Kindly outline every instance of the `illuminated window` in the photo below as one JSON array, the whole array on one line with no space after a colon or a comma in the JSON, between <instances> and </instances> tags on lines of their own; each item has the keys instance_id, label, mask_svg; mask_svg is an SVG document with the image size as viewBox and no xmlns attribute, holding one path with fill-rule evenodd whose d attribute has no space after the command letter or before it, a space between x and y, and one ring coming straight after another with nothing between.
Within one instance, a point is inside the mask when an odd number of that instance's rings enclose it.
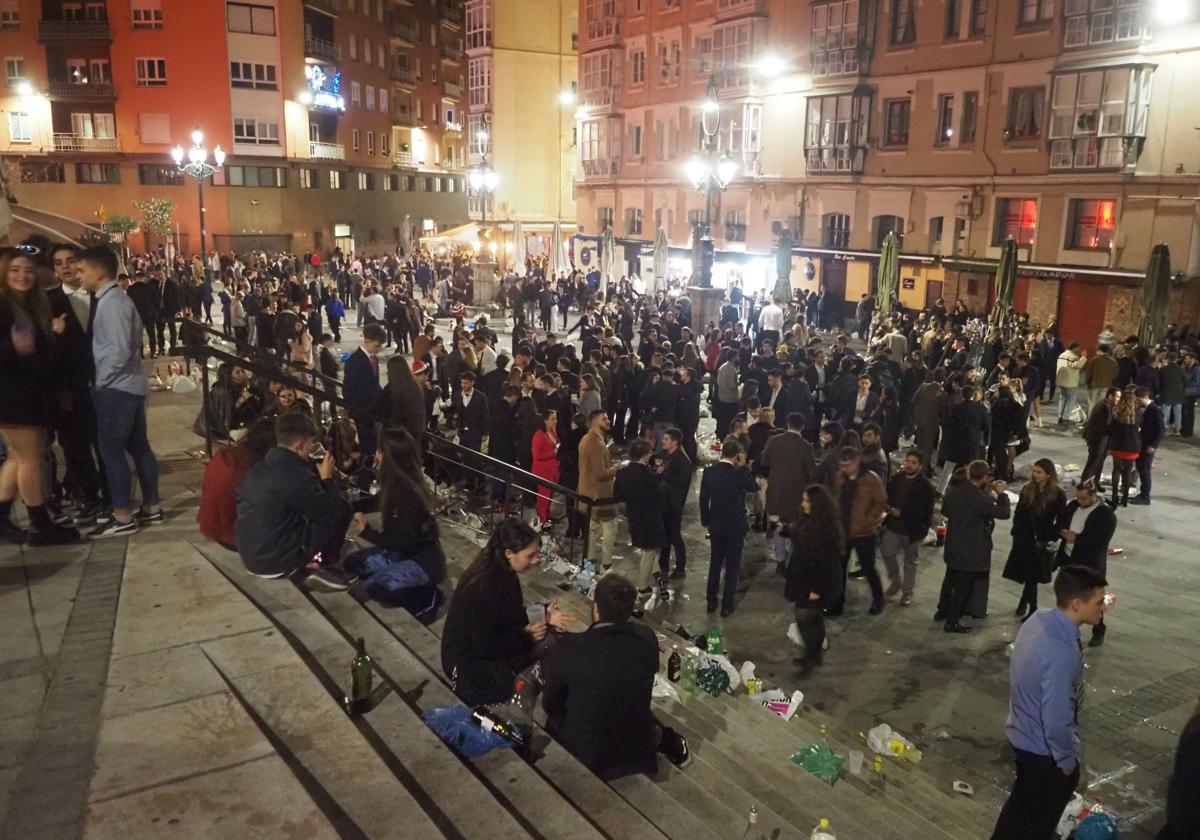
<instances>
[{"instance_id":1,"label":"illuminated window","mask_svg":"<svg viewBox=\"0 0 1200 840\"><path fill-rule=\"evenodd\" d=\"M1031 246L1034 241L1037 219L1037 200L1029 198L999 198L996 202L996 219L992 245L999 245L1010 237L1019 245Z\"/></svg>"},{"instance_id":2,"label":"illuminated window","mask_svg":"<svg viewBox=\"0 0 1200 840\"><path fill-rule=\"evenodd\" d=\"M1115 227L1116 203L1114 199L1072 199L1069 203L1069 213L1065 247L1069 249L1106 251L1112 248Z\"/></svg>"}]
</instances>

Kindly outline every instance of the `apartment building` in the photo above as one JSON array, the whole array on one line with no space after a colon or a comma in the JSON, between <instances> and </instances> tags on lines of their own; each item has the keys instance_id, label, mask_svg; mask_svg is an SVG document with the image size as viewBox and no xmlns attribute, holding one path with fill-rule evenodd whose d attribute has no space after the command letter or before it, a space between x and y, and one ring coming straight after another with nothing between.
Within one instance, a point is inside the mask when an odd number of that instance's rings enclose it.
<instances>
[{"instance_id":1,"label":"apartment building","mask_svg":"<svg viewBox=\"0 0 1200 840\"><path fill-rule=\"evenodd\" d=\"M574 120L577 77L578 6L575 0L549 0L534 5L489 0L465 0L465 37L468 93L467 128L469 164L479 165L486 150L487 163L499 175L495 192L487 200L487 221L518 220L525 222L575 221L574 179L575 175ZM469 196L470 217L475 220L484 219L484 196ZM486 149L480 146L480 131L487 132Z\"/></svg>"},{"instance_id":2,"label":"apartment building","mask_svg":"<svg viewBox=\"0 0 1200 840\"><path fill-rule=\"evenodd\" d=\"M902 238L902 302L917 307L939 296L981 309L989 304L998 245L1011 235L1023 258L1015 304L1042 320L1057 314L1068 333L1090 345L1103 322L1130 328L1138 319L1137 287L1153 244L1166 241L1183 276L1200 275L1200 148L1195 135L1200 99L1187 91L1200 65L1200 9L1179 0L802 0L581 0L581 102L577 199L580 224L591 234L609 225L633 247L663 226L672 245L686 247L704 211L704 196L687 185L682 165L700 144L700 111L708 85L715 85L721 116L718 148L739 163L739 173L715 205L713 232L719 252L717 282L739 273L750 287L775 284L768 256L785 227L795 238L793 285L825 288L851 306L873 287L878 248L889 231ZM1173 297L1173 318L1197 321L1200 295L1183 283Z\"/></svg>"},{"instance_id":3,"label":"apartment building","mask_svg":"<svg viewBox=\"0 0 1200 840\"><path fill-rule=\"evenodd\" d=\"M161 0L0 0L0 52L7 72L0 93L0 149L9 191L21 206L92 224L116 212L139 218L134 202L161 195L175 200L178 249L189 254L198 245L199 211L195 181L176 171L169 152L178 143L188 148L193 128L202 129L209 152L219 143L227 154L224 169L207 182L204 197L209 247L381 251L396 245L405 215L418 232L458 224L467 217L460 133L456 120L461 100L461 64L452 57L442 60L428 82L408 90L401 69L427 41L453 43L461 38L461 9L445 2L378 0L206 0L186 3ZM163 244L138 233L131 238L134 248ZM416 33L409 42L394 35L398 30ZM411 118L417 101L424 120Z\"/></svg>"}]
</instances>

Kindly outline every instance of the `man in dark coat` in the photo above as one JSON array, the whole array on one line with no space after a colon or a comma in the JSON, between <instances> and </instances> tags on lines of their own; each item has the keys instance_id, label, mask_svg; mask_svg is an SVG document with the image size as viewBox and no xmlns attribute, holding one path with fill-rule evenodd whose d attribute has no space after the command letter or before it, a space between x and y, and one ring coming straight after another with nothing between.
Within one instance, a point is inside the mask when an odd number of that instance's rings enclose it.
<instances>
[{"instance_id":1,"label":"man in dark coat","mask_svg":"<svg viewBox=\"0 0 1200 840\"><path fill-rule=\"evenodd\" d=\"M1107 557L1109 545L1116 529L1117 521L1114 511L1100 497L1095 481L1080 481L1076 487L1075 499L1068 504L1058 522L1059 532L1062 537L1056 560L1056 568L1068 565L1083 565L1095 570L1102 576L1106 576ZM1089 646L1096 647L1103 645L1106 627L1102 618L1093 628Z\"/></svg>"},{"instance_id":2,"label":"man in dark coat","mask_svg":"<svg viewBox=\"0 0 1200 840\"><path fill-rule=\"evenodd\" d=\"M638 595L648 595L651 590L651 576L660 552L666 541L663 514L663 507L658 478L650 464L652 449L647 442L639 439L631 444L629 452L630 462L616 473L613 492L614 498L624 505L631 544L641 552L637 580Z\"/></svg>"},{"instance_id":3,"label":"man in dark coat","mask_svg":"<svg viewBox=\"0 0 1200 840\"><path fill-rule=\"evenodd\" d=\"M781 533L783 524L795 521L795 515L799 512L800 500L804 489L815 480L816 468L812 445L801 435L807 422L800 412L791 412L784 419L788 430L769 438L758 460L758 472L767 478L765 513L769 520L781 524L772 537L772 546L777 562L784 563L790 554L790 548Z\"/></svg>"},{"instance_id":4,"label":"man in dark coat","mask_svg":"<svg viewBox=\"0 0 1200 840\"><path fill-rule=\"evenodd\" d=\"M677 426L683 435L682 445L689 461L694 464L698 460L696 436L700 419L700 405L703 387L694 370L687 367L680 367L679 372L679 383L677 387L678 398L675 415Z\"/></svg>"},{"instance_id":5,"label":"man in dark coat","mask_svg":"<svg viewBox=\"0 0 1200 840\"><path fill-rule=\"evenodd\" d=\"M711 553L706 592L708 612L716 612L722 572L725 576L721 605L721 616L726 617L734 612L734 603L745 537L748 530L745 509L745 493L757 491L756 479L746 466L746 455L737 441L727 441L722 445L722 461L706 469L701 480L699 500L701 524L709 533Z\"/></svg>"},{"instance_id":6,"label":"man in dark coat","mask_svg":"<svg viewBox=\"0 0 1200 840\"><path fill-rule=\"evenodd\" d=\"M546 678L543 701L551 734L598 777L607 780L638 773L654 774L657 770L656 751L678 766L684 766L689 758L686 739L658 723L650 709L653 680L658 669L658 646L652 629L629 621L637 598L633 585L619 574L608 574L597 584L593 608L593 624L585 633L563 635L544 660L543 667Z\"/></svg>"},{"instance_id":7,"label":"man in dark coat","mask_svg":"<svg viewBox=\"0 0 1200 840\"><path fill-rule=\"evenodd\" d=\"M521 395L518 387L509 385L504 388L500 402L488 405L489 456L512 466L518 465L518 438L516 408ZM492 485L492 499L502 505L507 504L506 485L504 472L502 468L492 464L487 471L493 474ZM478 391L473 399L478 399L481 395Z\"/></svg>"},{"instance_id":8,"label":"man in dark coat","mask_svg":"<svg viewBox=\"0 0 1200 840\"><path fill-rule=\"evenodd\" d=\"M660 588L664 588L668 576L671 548L675 549L675 569L669 576L673 579L682 578L686 573L686 549L681 530L682 513L690 490L694 463L683 449L684 434L680 429L672 428L664 432L662 462L658 468L663 500L662 508L665 537L659 558Z\"/></svg>"},{"instance_id":9,"label":"man in dark coat","mask_svg":"<svg viewBox=\"0 0 1200 840\"><path fill-rule=\"evenodd\" d=\"M1139 432L1140 432L1141 449L1136 464L1140 485L1139 492L1129 503L1136 505L1147 505L1151 504L1152 469L1156 451L1162 440L1165 432L1164 418L1160 407L1152 401L1150 390L1145 387L1137 387L1136 395L1141 412Z\"/></svg>"},{"instance_id":10,"label":"man in dark coat","mask_svg":"<svg viewBox=\"0 0 1200 840\"><path fill-rule=\"evenodd\" d=\"M177 345L177 333L175 321L183 307L183 302L178 283L161 271L157 271L152 274L152 284L157 292L159 308L159 319L157 323L157 340L160 353L165 355ZM165 343L166 333L170 338L170 344Z\"/></svg>"},{"instance_id":11,"label":"man in dark coat","mask_svg":"<svg viewBox=\"0 0 1200 840\"><path fill-rule=\"evenodd\" d=\"M349 412L357 427L360 444L360 467L366 467L374 463L376 448L375 417L382 393L379 378L380 365L378 355L386 338L386 332L381 325L364 325L361 345L347 360L344 367L343 396L348 406ZM363 469L359 480L369 486L371 469Z\"/></svg>"},{"instance_id":12,"label":"man in dark coat","mask_svg":"<svg viewBox=\"0 0 1200 840\"><path fill-rule=\"evenodd\" d=\"M932 483L925 477L922 453L914 449L907 454L900 470L895 473L887 483L888 515L880 542L881 553L889 576L890 584L885 594L890 598L902 592L901 606L910 606L913 601L919 549L931 526L934 504L934 489ZM897 557L902 554L904 560L902 577Z\"/></svg>"},{"instance_id":13,"label":"man in dark coat","mask_svg":"<svg viewBox=\"0 0 1200 840\"><path fill-rule=\"evenodd\" d=\"M969 633L972 629L961 624L960 620L980 578L986 579L990 571L992 546L992 533L996 519L1009 519L1011 510L1005 481L992 481L987 461L975 460L968 463L961 478L956 477L943 499L942 512L948 521L944 557L947 566L935 621L944 621L944 631L950 633Z\"/></svg>"}]
</instances>

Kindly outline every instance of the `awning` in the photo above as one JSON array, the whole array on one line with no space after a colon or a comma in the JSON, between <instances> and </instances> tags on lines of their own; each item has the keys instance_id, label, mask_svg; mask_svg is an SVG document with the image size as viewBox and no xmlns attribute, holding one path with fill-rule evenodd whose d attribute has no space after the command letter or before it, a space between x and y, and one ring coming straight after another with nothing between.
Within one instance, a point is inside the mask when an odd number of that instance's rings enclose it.
<instances>
[{"instance_id":1,"label":"awning","mask_svg":"<svg viewBox=\"0 0 1200 840\"><path fill-rule=\"evenodd\" d=\"M1058 75L1106 69L1131 68L1138 68L1155 69L1158 65L1142 56L1134 55L1126 55L1122 56L1096 57L1066 61L1054 67L1050 71L1052 75Z\"/></svg>"}]
</instances>

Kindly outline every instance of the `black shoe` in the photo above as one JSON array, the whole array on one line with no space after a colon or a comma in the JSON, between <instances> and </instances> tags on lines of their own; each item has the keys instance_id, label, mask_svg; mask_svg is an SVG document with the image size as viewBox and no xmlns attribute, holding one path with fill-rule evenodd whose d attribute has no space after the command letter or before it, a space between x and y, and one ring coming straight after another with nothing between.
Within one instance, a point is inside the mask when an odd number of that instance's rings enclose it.
<instances>
[{"instance_id":1,"label":"black shoe","mask_svg":"<svg viewBox=\"0 0 1200 840\"><path fill-rule=\"evenodd\" d=\"M865 578L865 573L862 569L858 569L848 573L848 577L851 579L861 579Z\"/></svg>"},{"instance_id":2,"label":"black shoe","mask_svg":"<svg viewBox=\"0 0 1200 840\"><path fill-rule=\"evenodd\" d=\"M687 573L685 568L677 568L671 572L670 577L671 580L677 580L685 578Z\"/></svg>"},{"instance_id":3,"label":"black shoe","mask_svg":"<svg viewBox=\"0 0 1200 840\"><path fill-rule=\"evenodd\" d=\"M938 609L933 617L933 621L938 622L944 621L946 617L944 611Z\"/></svg>"},{"instance_id":4,"label":"black shoe","mask_svg":"<svg viewBox=\"0 0 1200 840\"><path fill-rule=\"evenodd\" d=\"M16 544L24 543L28 537L28 532L24 529L14 524L11 521L5 520L0 523L0 541Z\"/></svg>"},{"instance_id":5,"label":"black shoe","mask_svg":"<svg viewBox=\"0 0 1200 840\"><path fill-rule=\"evenodd\" d=\"M844 607L837 607L835 608L830 608L823 611L825 617L840 617L844 615Z\"/></svg>"},{"instance_id":6,"label":"black shoe","mask_svg":"<svg viewBox=\"0 0 1200 840\"><path fill-rule=\"evenodd\" d=\"M1139 495L1129 500L1122 505L1131 504L1140 506L1151 505L1151 498Z\"/></svg>"},{"instance_id":7,"label":"black shoe","mask_svg":"<svg viewBox=\"0 0 1200 840\"><path fill-rule=\"evenodd\" d=\"M1094 634L1093 633L1087 647L1094 648L1102 646L1104 642L1104 634Z\"/></svg>"},{"instance_id":8,"label":"black shoe","mask_svg":"<svg viewBox=\"0 0 1200 840\"><path fill-rule=\"evenodd\" d=\"M88 503L78 508L74 516L73 524L78 527L81 526L93 526L99 523L96 521L103 511L98 504L92 503Z\"/></svg>"},{"instance_id":9,"label":"black shoe","mask_svg":"<svg viewBox=\"0 0 1200 840\"><path fill-rule=\"evenodd\" d=\"M868 615L875 616L881 614L884 608L884 603L882 602L872 604L868 611Z\"/></svg>"},{"instance_id":10,"label":"black shoe","mask_svg":"<svg viewBox=\"0 0 1200 840\"><path fill-rule=\"evenodd\" d=\"M659 745L658 750L665 758L678 768L686 767L691 761L690 751L687 740L677 732L669 727L664 727Z\"/></svg>"},{"instance_id":11,"label":"black shoe","mask_svg":"<svg viewBox=\"0 0 1200 840\"><path fill-rule=\"evenodd\" d=\"M1023 601L1019 603L1019 604L1014 613L1014 617L1020 618L1024 616L1029 605L1028 605Z\"/></svg>"},{"instance_id":12,"label":"black shoe","mask_svg":"<svg viewBox=\"0 0 1200 840\"><path fill-rule=\"evenodd\" d=\"M319 567L306 569L301 583L310 591L325 592L340 592L349 589L357 579L337 573L330 569Z\"/></svg>"},{"instance_id":13,"label":"black shoe","mask_svg":"<svg viewBox=\"0 0 1200 840\"><path fill-rule=\"evenodd\" d=\"M135 518L126 523L122 523L114 518L97 517L97 526L87 533L87 537L95 539L119 536L128 536L138 533L138 524Z\"/></svg>"},{"instance_id":14,"label":"black shoe","mask_svg":"<svg viewBox=\"0 0 1200 840\"><path fill-rule=\"evenodd\" d=\"M53 524L47 526L36 526L28 531L27 544L32 547L72 544L79 541L80 537L79 531L74 528Z\"/></svg>"},{"instance_id":15,"label":"black shoe","mask_svg":"<svg viewBox=\"0 0 1200 840\"><path fill-rule=\"evenodd\" d=\"M718 607L718 602L709 602L707 605L707 612L712 613L716 611Z\"/></svg>"},{"instance_id":16,"label":"black shoe","mask_svg":"<svg viewBox=\"0 0 1200 840\"><path fill-rule=\"evenodd\" d=\"M732 615L734 611L734 607L723 607L720 611L721 618L724 618Z\"/></svg>"},{"instance_id":17,"label":"black shoe","mask_svg":"<svg viewBox=\"0 0 1200 840\"><path fill-rule=\"evenodd\" d=\"M140 525L146 525L161 524L164 520L164 515L161 507L153 510L142 508L136 511L134 515L136 522Z\"/></svg>"},{"instance_id":18,"label":"black shoe","mask_svg":"<svg viewBox=\"0 0 1200 840\"><path fill-rule=\"evenodd\" d=\"M957 622L948 622L944 626L944 632L948 633L963 634L967 634L973 632L973 628L965 626Z\"/></svg>"}]
</instances>

